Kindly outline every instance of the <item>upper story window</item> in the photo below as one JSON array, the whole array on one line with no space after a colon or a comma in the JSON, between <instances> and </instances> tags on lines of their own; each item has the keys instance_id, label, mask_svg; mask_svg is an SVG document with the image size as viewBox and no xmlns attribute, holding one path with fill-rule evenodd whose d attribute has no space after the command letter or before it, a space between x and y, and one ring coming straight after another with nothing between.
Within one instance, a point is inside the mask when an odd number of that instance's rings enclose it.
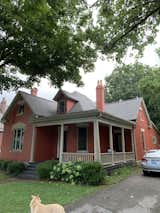
<instances>
[{"instance_id":1,"label":"upper story window","mask_svg":"<svg viewBox=\"0 0 160 213\"><path fill-rule=\"evenodd\" d=\"M58 113L65 113L66 111L66 104L65 100L60 100L58 103Z\"/></svg>"},{"instance_id":2,"label":"upper story window","mask_svg":"<svg viewBox=\"0 0 160 213\"><path fill-rule=\"evenodd\" d=\"M14 129L13 130L13 137L12 150L15 151L21 151L22 149L23 140L24 132L24 128L22 127L18 127Z\"/></svg>"},{"instance_id":3,"label":"upper story window","mask_svg":"<svg viewBox=\"0 0 160 213\"><path fill-rule=\"evenodd\" d=\"M19 115L24 114L24 104L22 104L18 106L18 110L17 114Z\"/></svg>"}]
</instances>

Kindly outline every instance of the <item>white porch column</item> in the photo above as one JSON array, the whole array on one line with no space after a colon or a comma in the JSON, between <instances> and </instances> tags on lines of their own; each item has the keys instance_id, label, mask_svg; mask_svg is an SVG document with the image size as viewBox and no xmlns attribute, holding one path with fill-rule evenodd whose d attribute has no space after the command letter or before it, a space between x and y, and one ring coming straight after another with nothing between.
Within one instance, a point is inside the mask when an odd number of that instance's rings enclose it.
<instances>
[{"instance_id":1,"label":"white porch column","mask_svg":"<svg viewBox=\"0 0 160 213\"><path fill-rule=\"evenodd\" d=\"M94 122L94 160L97 161L101 162L101 157L100 144L99 129L99 123L96 119Z\"/></svg>"},{"instance_id":2,"label":"white porch column","mask_svg":"<svg viewBox=\"0 0 160 213\"><path fill-rule=\"evenodd\" d=\"M34 161L34 157L35 145L36 129L33 125L32 136L32 140L31 147L30 158L30 162L33 162Z\"/></svg>"},{"instance_id":3,"label":"white porch column","mask_svg":"<svg viewBox=\"0 0 160 213\"><path fill-rule=\"evenodd\" d=\"M136 146L135 141L136 143L134 135L134 129L131 129L131 139L132 151L135 155L135 159L137 159L136 154Z\"/></svg>"},{"instance_id":4,"label":"white porch column","mask_svg":"<svg viewBox=\"0 0 160 213\"><path fill-rule=\"evenodd\" d=\"M124 161L126 161L125 147L125 141L124 132L124 128L121 128L122 144L122 148L123 156Z\"/></svg>"},{"instance_id":5,"label":"white porch column","mask_svg":"<svg viewBox=\"0 0 160 213\"><path fill-rule=\"evenodd\" d=\"M61 164L62 160L63 149L64 139L64 124L61 124L60 133L60 148L59 161Z\"/></svg>"},{"instance_id":6,"label":"white porch column","mask_svg":"<svg viewBox=\"0 0 160 213\"><path fill-rule=\"evenodd\" d=\"M113 143L113 136L112 127L113 126L109 125L109 142L112 156L112 164L114 164L114 156Z\"/></svg>"}]
</instances>

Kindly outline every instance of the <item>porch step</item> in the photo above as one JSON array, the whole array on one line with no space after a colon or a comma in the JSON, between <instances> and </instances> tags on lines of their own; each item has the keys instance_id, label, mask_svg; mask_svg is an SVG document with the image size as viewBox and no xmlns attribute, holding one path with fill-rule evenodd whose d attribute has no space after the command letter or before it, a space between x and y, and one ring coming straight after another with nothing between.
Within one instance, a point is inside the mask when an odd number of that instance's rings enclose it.
<instances>
[{"instance_id":1,"label":"porch step","mask_svg":"<svg viewBox=\"0 0 160 213\"><path fill-rule=\"evenodd\" d=\"M31 180L38 180L39 179L36 169L39 163L29 163L27 167L22 173L18 175L18 178L22 179Z\"/></svg>"}]
</instances>

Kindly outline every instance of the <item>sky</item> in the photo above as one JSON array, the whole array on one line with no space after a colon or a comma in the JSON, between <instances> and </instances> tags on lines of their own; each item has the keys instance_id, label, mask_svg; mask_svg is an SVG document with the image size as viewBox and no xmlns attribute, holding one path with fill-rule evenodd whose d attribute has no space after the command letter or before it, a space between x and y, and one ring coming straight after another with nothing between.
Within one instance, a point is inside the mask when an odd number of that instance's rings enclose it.
<instances>
[{"instance_id":1,"label":"sky","mask_svg":"<svg viewBox=\"0 0 160 213\"><path fill-rule=\"evenodd\" d=\"M99 58L95 64L95 68L93 72L87 73L86 74L82 73L81 72L82 79L84 83L84 86L79 88L74 84L73 84L66 82L62 88L63 89L69 92L78 91L92 99L94 101L95 101L95 97L96 95L95 90L97 83L98 80L102 80L104 84L104 81L105 77L111 74L116 65L115 62L106 60L103 61ZM145 48L144 54L143 58L139 60L141 62L148 65L152 66L160 64L160 59L155 52L156 47L160 45L160 33L158 33L158 34L155 40L156 40L157 44L151 45ZM49 82L45 79L42 79L42 80L39 86L35 85L38 89L38 96L51 100L52 100L58 90L54 86L50 86ZM0 96L0 102L4 96L7 100L7 105L9 105L13 99L16 93L12 91L8 91L10 92L3 92ZM125 63L132 63L134 62L133 58L127 57L125 59ZM25 91L30 94L30 90L26 89L19 89ZM89 0L87 1L91 4L95 2L95 0Z\"/></svg>"}]
</instances>

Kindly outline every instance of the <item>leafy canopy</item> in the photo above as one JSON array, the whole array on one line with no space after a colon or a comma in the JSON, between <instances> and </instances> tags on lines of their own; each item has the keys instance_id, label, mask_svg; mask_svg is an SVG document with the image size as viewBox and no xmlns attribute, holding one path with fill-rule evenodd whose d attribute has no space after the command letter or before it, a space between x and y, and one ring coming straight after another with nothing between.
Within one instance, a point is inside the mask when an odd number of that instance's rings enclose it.
<instances>
[{"instance_id":1,"label":"leafy canopy","mask_svg":"<svg viewBox=\"0 0 160 213\"><path fill-rule=\"evenodd\" d=\"M134 49L139 51L137 52L142 53L145 46L148 44L153 42L158 31L158 27L160 23L160 1L154 0L99 0L93 5L98 8L98 12L99 32L98 36L99 42L99 46L103 53L109 55L115 59L119 61L127 53L128 47L132 47L132 54Z\"/></svg>"},{"instance_id":2,"label":"leafy canopy","mask_svg":"<svg viewBox=\"0 0 160 213\"><path fill-rule=\"evenodd\" d=\"M85 1L77 0L29 0L1 0L0 5L0 84L0 92L4 89L9 89L10 87L29 86L35 81L39 82L42 77L45 77L49 79L53 85L60 87L64 81L69 81L81 85L82 83L80 74L80 70L82 69L87 72L93 70L93 65L96 59L96 54L94 45L92 45L89 32L92 27L92 18L91 13ZM21 74L25 74L27 77L22 76L22 77L17 76L17 69Z\"/></svg>"},{"instance_id":3,"label":"leafy canopy","mask_svg":"<svg viewBox=\"0 0 160 213\"><path fill-rule=\"evenodd\" d=\"M121 65L116 68L115 69L112 74L105 79L106 83L106 102L111 102L121 100L119 99L125 100L133 98L137 97L135 96L143 97L150 115L151 120L155 123L158 128L160 129L160 85L160 68L156 67L151 67L138 63L134 63L136 64L125 65Z\"/></svg>"}]
</instances>

